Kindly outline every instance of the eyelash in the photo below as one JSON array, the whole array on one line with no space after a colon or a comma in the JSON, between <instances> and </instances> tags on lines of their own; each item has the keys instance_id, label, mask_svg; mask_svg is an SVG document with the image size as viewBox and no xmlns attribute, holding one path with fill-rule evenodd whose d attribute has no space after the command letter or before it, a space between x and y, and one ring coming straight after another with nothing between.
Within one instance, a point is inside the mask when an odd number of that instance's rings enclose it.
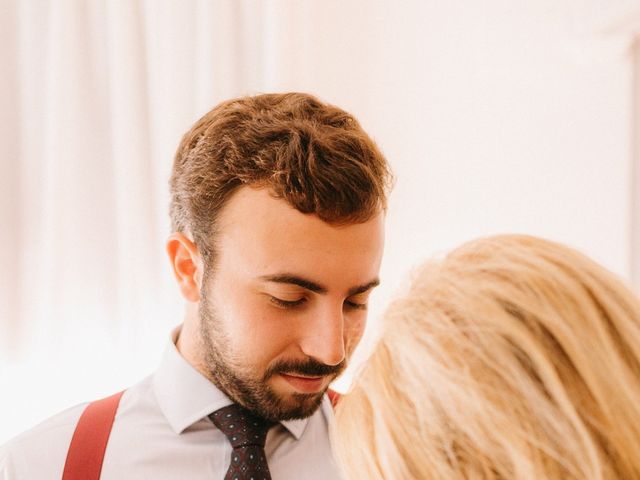
<instances>
[{"instance_id":1,"label":"eyelash","mask_svg":"<svg viewBox=\"0 0 640 480\"><path fill-rule=\"evenodd\" d=\"M280 299L276 297L271 296L270 301L280 308L291 309L299 306L306 302L307 299L304 297L298 300L292 301L288 301ZM345 305L355 310L367 310L367 304L365 303L360 304L355 302L345 301Z\"/></svg>"},{"instance_id":2,"label":"eyelash","mask_svg":"<svg viewBox=\"0 0 640 480\"><path fill-rule=\"evenodd\" d=\"M359 303L347 301L345 301L345 304L350 308L356 310L366 310L367 308L367 303Z\"/></svg>"},{"instance_id":3,"label":"eyelash","mask_svg":"<svg viewBox=\"0 0 640 480\"><path fill-rule=\"evenodd\" d=\"M288 301L280 299L276 297L271 296L269 300L277 306L283 308L288 308L288 309L297 307L298 306L303 304L306 300L304 297L298 300L292 301Z\"/></svg>"}]
</instances>

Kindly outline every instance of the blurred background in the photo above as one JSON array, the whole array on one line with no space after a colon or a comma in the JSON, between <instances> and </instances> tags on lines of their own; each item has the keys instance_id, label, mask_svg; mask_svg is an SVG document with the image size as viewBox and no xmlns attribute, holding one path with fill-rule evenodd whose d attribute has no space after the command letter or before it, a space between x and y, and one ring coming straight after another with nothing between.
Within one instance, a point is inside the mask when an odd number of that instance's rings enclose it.
<instances>
[{"instance_id":1,"label":"blurred background","mask_svg":"<svg viewBox=\"0 0 640 480\"><path fill-rule=\"evenodd\" d=\"M477 236L503 232L530 233L565 242L589 254L638 288L640 284L640 47L640 2L636 0L435 1L315 0L0 0L0 395L0 443L63 408L118 391L153 371L167 342L170 329L180 323L183 307L163 250L169 229L167 184L173 155L183 132L219 101L240 95L276 91L306 91L353 113L384 150L397 176L388 217L387 245L381 286L371 301L369 340L382 312L413 266Z\"/></svg>"}]
</instances>

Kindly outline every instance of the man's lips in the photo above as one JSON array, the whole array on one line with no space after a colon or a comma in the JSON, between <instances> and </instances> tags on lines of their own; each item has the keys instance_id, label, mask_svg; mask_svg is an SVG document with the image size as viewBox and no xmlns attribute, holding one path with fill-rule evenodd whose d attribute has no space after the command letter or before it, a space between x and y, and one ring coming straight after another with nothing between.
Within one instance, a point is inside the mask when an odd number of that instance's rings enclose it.
<instances>
[{"instance_id":1,"label":"man's lips","mask_svg":"<svg viewBox=\"0 0 640 480\"><path fill-rule=\"evenodd\" d=\"M321 391L325 382L325 376L312 377L292 375L290 374L280 373L281 377L297 390L301 393L317 393Z\"/></svg>"}]
</instances>

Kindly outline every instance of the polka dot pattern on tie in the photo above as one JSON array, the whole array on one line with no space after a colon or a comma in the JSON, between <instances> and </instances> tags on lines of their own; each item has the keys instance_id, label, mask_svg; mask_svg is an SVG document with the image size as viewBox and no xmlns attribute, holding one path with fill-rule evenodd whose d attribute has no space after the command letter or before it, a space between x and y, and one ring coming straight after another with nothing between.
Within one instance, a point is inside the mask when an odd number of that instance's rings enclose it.
<instances>
[{"instance_id":1,"label":"polka dot pattern on tie","mask_svg":"<svg viewBox=\"0 0 640 480\"><path fill-rule=\"evenodd\" d=\"M212 421L225 435L233 448L230 465L224 478L226 480L271 480L264 448L268 430L276 424L256 416L236 403L216 411L209 416Z\"/></svg>"}]
</instances>

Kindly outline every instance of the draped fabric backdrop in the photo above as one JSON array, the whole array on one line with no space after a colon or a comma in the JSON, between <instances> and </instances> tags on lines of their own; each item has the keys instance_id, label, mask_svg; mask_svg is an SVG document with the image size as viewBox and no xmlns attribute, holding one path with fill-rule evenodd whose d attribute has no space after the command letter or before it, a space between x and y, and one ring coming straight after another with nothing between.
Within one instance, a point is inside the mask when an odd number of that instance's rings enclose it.
<instances>
[{"instance_id":1,"label":"draped fabric backdrop","mask_svg":"<svg viewBox=\"0 0 640 480\"><path fill-rule=\"evenodd\" d=\"M173 155L181 136L197 118L223 99L249 93L292 90L309 91L354 113L388 156L398 177L388 219L387 249L381 290L373 298L370 317L372 325L413 264L474 237L509 230L547 236L577 246L623 276L640 284L640 176L638 132L637 59L632 46L640 24L635 0L541 0L516 4L507 0L480 2L309 0L252 1L230 0L0 0L0 220L2 225L0 259L0 442L64 407L116 391L152 371L167 340L169 329L180 322L183 307L164 255L164 240L169 232L167 184Z\"/></svg>"}]
</instances>

